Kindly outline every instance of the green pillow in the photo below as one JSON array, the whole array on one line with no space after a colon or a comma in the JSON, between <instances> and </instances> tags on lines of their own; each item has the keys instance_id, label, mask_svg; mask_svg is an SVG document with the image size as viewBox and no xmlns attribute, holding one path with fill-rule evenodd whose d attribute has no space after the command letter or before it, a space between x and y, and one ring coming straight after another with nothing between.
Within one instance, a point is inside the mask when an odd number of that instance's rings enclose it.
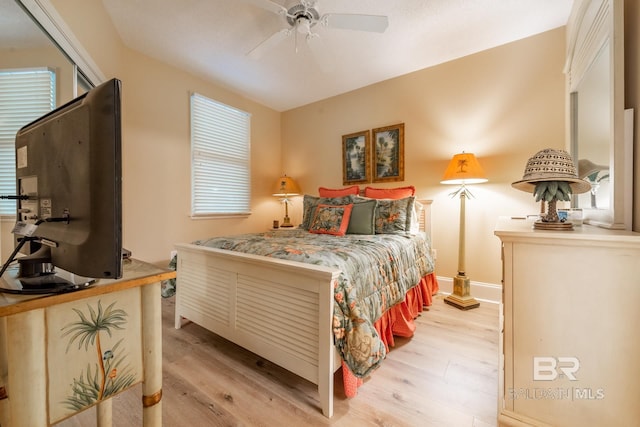
<instances>
[{"instance_id":1,"label":"green pillow","mask_svg":"<svg viewBox=\"0 0 640 427\"><path fill-rule=\"evenodd\" d=\"M375 234L375 214L378 200L372 199L371 200L359 201L354 201L348 228L347 229L347 234Z\"/></svg>"}]
</instances>

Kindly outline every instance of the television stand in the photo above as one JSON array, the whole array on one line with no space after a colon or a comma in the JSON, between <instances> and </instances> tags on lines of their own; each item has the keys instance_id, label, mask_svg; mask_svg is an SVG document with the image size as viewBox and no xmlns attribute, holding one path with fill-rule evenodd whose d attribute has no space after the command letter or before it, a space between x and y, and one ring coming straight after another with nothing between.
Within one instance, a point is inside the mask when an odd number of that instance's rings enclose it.
<instances>
[{"instance_id":1,"label":"television stand","mask_svg":"<svg viewBox=\"0 0 640 427\"><path fill-rule=\"evenodd\" d=\"M0 286L0 292L19 294L45 294L70 292L86 288L96 283L96 279L79 276L75 275L64 270L57 269L53 272L30 277L19 277L18 266L10 267L2 277L4 286Z\"/></svg>"},{"instance_id":2,"label":"television stand","mask_svg":"<svg viewBox=\"0 0 640 427\"><path fill-rule=\"evenodd\" d=\"M19 294L52 294L70 292L86 288L95 283L96 279L80 276L61 269L55 268L51 262L50 251L48 247L44 246L37 251L27 256L16 258L17 249L0 270L0 276L3 280L0 292ZM14 259L18 261L18 265L12 264Z\"/></svg>"},{"instance_id":3,"label":"television stand","mask_svg":"<svg viewBox=\"0 0 640 427\"><path fill-rule=\"evenodd\" d=\"M141 383L142 427L162 427L162 336L161 281L175 278L176 272L134 259L123 263L123 277L119 279L100 279L95 285L76 292L45 295L17 295L0 292L0 425L9 427L54 425L96 404L96 425L103 426L111 425L113 398L117 393ZM74 398L73 384L85 384L88 390L95 390L94 384L105 384L103 395L86 393L92 398L70 407L67 403ZM124 383L117 391L111 386L127 376L133 381ZM10 272L0 279L0 286L9 286L5 283ZM87 366L91 366L90 381L82 381L86 378ZM103 374L95 370L96 365L106 368ZM75 340L73 331L80 331L81 335ZM88 339L78 347L80 337ZM89 325L102 328L84 330Z\"/></svg>"}]
</instances>

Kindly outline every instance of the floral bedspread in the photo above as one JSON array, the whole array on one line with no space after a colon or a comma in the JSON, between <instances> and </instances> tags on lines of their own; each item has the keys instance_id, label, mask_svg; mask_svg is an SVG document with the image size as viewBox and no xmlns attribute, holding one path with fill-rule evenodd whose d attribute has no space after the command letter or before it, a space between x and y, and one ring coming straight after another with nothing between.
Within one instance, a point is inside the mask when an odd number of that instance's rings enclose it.
<instances>
[{"instance_id":1,"label":"floral bedspread","mask_svg":"<svg viewBox=\"0 0 640 427\"><path fill-rule=\"evenodd\" d=\"M374 323L389 308L404 300L406 292L418 283L422 277L432 272L434 267L430 254L430 244L428 238L421 233L416 235L401 235L389 234L336 236L310 233L305 230L286 230L226 237L219 237L193 242L204 246L338 268L341 272L334 289L335 297L333 322L334 342L344 361L357 377L365 377L381 364L386 352L385 347L374 327Z\"/></svg>"}]
</instances>

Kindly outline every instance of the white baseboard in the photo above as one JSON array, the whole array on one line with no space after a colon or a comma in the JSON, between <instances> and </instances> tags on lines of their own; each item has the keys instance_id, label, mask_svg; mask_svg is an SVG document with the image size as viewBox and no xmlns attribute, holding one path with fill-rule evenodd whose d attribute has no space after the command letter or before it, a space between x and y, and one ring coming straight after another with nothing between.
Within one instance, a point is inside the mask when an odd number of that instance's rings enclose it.
<instances>
[{"instance_id":1,"label":"white baseboard","mask_svg":"<svg viewBox=\"0 0 640 427\"><path fill-rule=\"evenodd\" d=\"M491 303L500 303L502 298L502 289L501 285L479 282L470 281L471 290L471 294L476 300ZM439 292L445 294L451 294L453 290L453 278L447 277L437 276L439 287Z\"/></svg>"}]
</instances>

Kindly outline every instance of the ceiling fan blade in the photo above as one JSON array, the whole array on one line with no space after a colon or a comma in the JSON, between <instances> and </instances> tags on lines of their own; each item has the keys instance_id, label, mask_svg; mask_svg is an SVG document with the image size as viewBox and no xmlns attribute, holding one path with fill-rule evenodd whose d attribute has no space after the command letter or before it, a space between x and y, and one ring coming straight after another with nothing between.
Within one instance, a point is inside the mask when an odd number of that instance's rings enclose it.
<instances>
[{"instance_id":1,"label":"ceiling fan blade","mask_svg":"<svg viewBox=\"0 0 640 427\"><path fill-rule=\"evenodd\" d=\"M327 73L332 72L335 68L335 64L334 59L325 47L323 42L319 35L314 33L309 33L306 37L307 43L313 56L315 60L319 65L323 72Z\"/></svg>"},{"instance_id":2,"label":"ceiling fan blade","mask_svg":"<svg viewBox=\"0 0 640 427\"><path fill-rule=\"evenodd\" d=\"M282 29L271 36L262 42L246 54L253 59L259 59L267 51L273 48L285 39L292 33L292 29Z\"/></svg>"},{"instance_id":3,"label":"ceiling fan blade","mask_svg":"<svg viewBox=\"0 0 640 427\"><path fill-rule=\"evenodd\" d=\"M377 32L382 33L388 28L388 16L353 14L324 14L320 20L323 25L331 28L346 29L362 31Z\"/></svg>"},{"instance_id":4,"label":"ceiling fan blade","mask_svg":"<svg viewBox=\"0 0 640 427\"><path fill-rule=\"evenodd\" d=\"M246 3L250 3L256 6L276 14L280 14L286 16L287 14L287 9L281 5L273 2L269 0L241 0Z\"/></svg>"}]
</instances>

